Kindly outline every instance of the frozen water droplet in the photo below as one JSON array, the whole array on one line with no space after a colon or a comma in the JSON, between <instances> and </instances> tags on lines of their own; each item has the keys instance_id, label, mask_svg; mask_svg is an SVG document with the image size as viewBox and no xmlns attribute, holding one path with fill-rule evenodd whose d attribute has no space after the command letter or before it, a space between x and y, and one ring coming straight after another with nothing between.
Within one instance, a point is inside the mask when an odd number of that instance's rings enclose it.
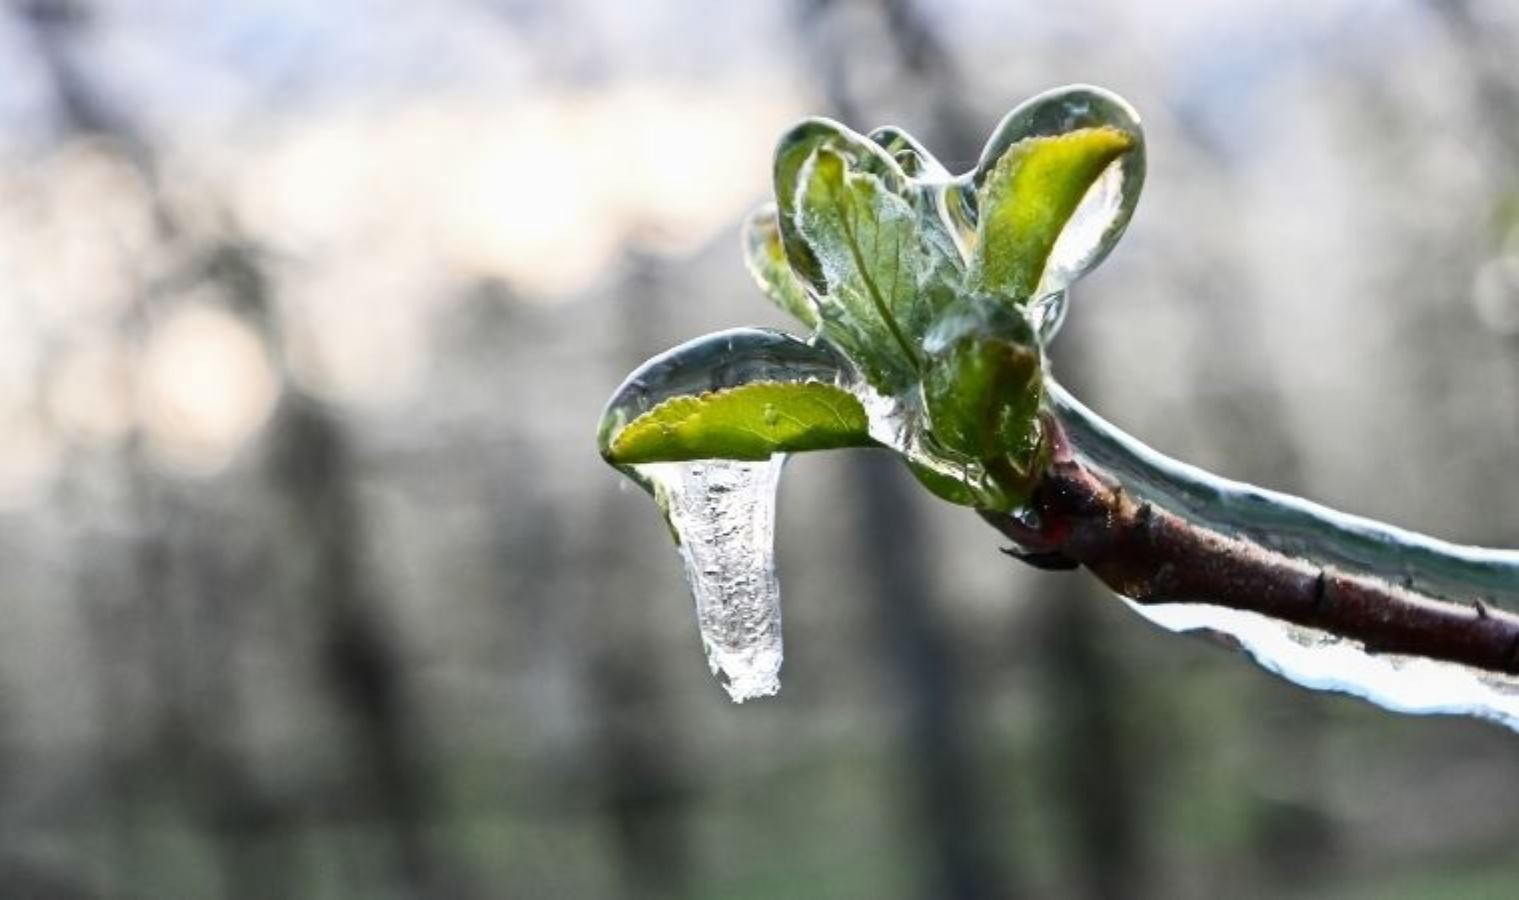
<instances>
[{"instance_id":1,"label":"frozen water droplet","mask_svg":"<svg viewBox=\"0 0 1519 900\"><path fill-rule=\"evenodd\" d=\"M777 455L763 462L718 461L646 464L634 467L652 487L678 540L680 553L695 603L697 621L709 666L735 702L775 694L779 689L779 673L783 657L780 598L774 558L775 501L784 457Z\"/></svg>"}]
</instances>

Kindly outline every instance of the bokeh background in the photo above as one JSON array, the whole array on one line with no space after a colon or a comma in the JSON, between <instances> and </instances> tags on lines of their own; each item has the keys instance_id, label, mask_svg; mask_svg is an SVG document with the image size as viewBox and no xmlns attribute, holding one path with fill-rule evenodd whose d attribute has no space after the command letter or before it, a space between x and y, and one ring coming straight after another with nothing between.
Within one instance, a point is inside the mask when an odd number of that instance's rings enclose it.
<instances>
[{"instance_id":1,"label":"bokeh background","mask_svg":"<svg viewBox=\"0 0 1519 900\"><path fill-rule=\"evenodd\" d=\"M785 323L746 279L736 223L765 194L771 141L798 116L827 113L859 128L900 123L961 169L1005 110L1032 93L1072 80L1105 84L1145 115L1152 168L1138 214L1115 256L1081 286L1053 355L1058 374L1097 409L1159 448L1207 467L1454 539L1519 546L1519 7L1507 2L1320 0L710 2L21 0L0 7L0 896L24 898L480 898L1509 897L1519 895L1519 737L1475 720L1406 718L1281 683L1228 650L1151 630L1083 575L1037 574L999 555L997 537L967 512L932 502L891 461L861 454L803 457L789 467L779 523L789 656L780 697L734 707L706 671L674 551L651 503L597 459L592 436L600 405L627 370L668 345L720 326Z\"/></svg>"}]
</instances>

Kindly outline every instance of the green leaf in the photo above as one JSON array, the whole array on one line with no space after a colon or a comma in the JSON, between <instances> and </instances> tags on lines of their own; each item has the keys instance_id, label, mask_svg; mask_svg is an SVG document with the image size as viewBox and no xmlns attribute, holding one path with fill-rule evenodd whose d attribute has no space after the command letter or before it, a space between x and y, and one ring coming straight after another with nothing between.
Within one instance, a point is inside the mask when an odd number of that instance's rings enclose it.
<instances>
[{"instance_id":1,"label":"green leaf","mask_svg":"<svg viewBox=\"0 0 1519 900\"><path fill-rule=\"evenodd\" d=\"M893 394L915 381L919 364L917 339L903 328L902 321L915 317L920 266L923 262L915 212L908 202L888 189L878 177L867 172L851 171L845 157L828 149L818 149L803 170L797 224L824 277L825 292L817 296L824 334L862 368L867 379L880 390Z\"/></svg>"},{"instance_id":2,"label":"green leaf","mask_svg":"<svg viewBox=\"0 0 1519 900\"><path fill-rule=\"evenodd\" d=\"M978 507L982 501L970 488L963 478L945 475L928 466L904 457L907 466L919 483L940 499L958 505L970 507Z\"/></svg>"},{"instance_id":3,"label":"green leaf","mask_svg":"<svg viewBox=\"0 0 1519 900\"><path fill-rule=\"evenodd\" d=\"M608 400L597 427L598 445L605 459L617 463L614 441L631 439L623 435L634 422L670 424L676 420L667 409L661 418L649 418L656 408L677 399L690 400L751 385L773 383L788 385L842 385L849 379L848 364L829 345L809 343L775 329L736 328L712 333L685 342L649 359L630 373ZM761 405L755 427L764 432L772 423L765 422Z\"/></svg>"},{"instance_id":4,"label":"green leaf","mask_svg":"<svg viewBox=\"0 0 1519 900\"><path fill-rule=\"evenodd\" d=\"M1014 145L1036 138L1056 138L1084 129L1113 128L1125 134L1131 144L1087 192L1078 209L1080 223L1069 222L1054 245L1034 291L1036 299L1060 291L1102 262L1116 245L1134 214L1145 177L1145 139L1139 115L1122 97L1096 86L1075 84L1049 90L1020 103L996 127L984 147L974 170L947 193L944 208L966 247L974 247L977 241L978 208L982 191L998 165Z\"/></svg>"},{"instance_id":5,"label":"green leaf","mask_svg":"<svg viewBox=\"0 0 1519 900\"><path fill-rule=\"evenodd\" d=\"M908 133L893 126L884 126L871 132L870 138L891 156L908 178L908 183L897 193L911 204L916 214L921 259L918 275L918 297L904 313L901 323L906 333L919 340L941 312L959 296L964 287L966 262L962 241L958 237L958 223L951 222L944 204L956 201L961 196L958 186L939 161Z\"/></svg>"},{"instance_id":6,"label":"green leaf","mask_svg":"<svg viewBox=\"0 0 1519 900\"><path fill-rule=\"evenodd\" d=\"M1122 130L1107 126L1077 129L1060 135L1029 137L1011 145L990 171L978 194L979 215L978 238L972 261L971 282L974 288L1022 303L1034 298L1057 240L1088 191L1109 166L1134 147L1134 139Z\"/></svg>"},{"instance_id":7,"label":"green leaf","mask_svg":"<svg viewBox=\"0 0 1519 900\"><path fill-rule=\"evenodd\" d=\"M809 289L821 320L820 333L845 354L877 389L894 394L916 382L920 340L938 313L962 291L966 263L962 240L940 212L949 187L956 182L919 143L898 128L880 128L867 138L827 119L810 119L793 128L778 144L775 163L775 189L781 245L792 270Z\"/></svg>"},{"instance_id":8,"label":"green leaf","mask_svg":"<svg viewBox=\"0 0 1519 900\"><path fill-rule=\"evenodd\" d=\"M990 476L1007 495L1022 501L1045 449L1039 414L1043 385L1041 352L1033 329L1019 310L985 296L966 298L948 311L926 338L927 362L921 389L933 441L952 453L986 462Z\"/></svg>"},{"instance_id":9,"label":"green leaf","mask_svg":"<svg viewBox=\"0 0 1519 900\"><path fill-rule=\"evenodd\" d=\"M664 401L631 422L614 435L605 454L609 462L620 465L705 459L763 460L778 452L793 452L873 445L864 408L853 395L833 385L816 382L757 382L695 395L679 396Z\"/></svg>"},{"instance_id":10,"label":"green leaf","mask_svg":"<svg viewBox=\"0 0 1519 900\"><path fill-rule=\"evenodd\" d=\"M751 213L742 226L745 260L750 272L762 290L776 305L802 323L810 330L816 330L820 323L816 307L802 283L790 266L783 247L775 204L765 204Z\"/></svg>"},{"instance_id":11,"label":"green leaf","mask_svg":"<svg viewBox=\"0 0 1519 900\"><path fill-rule=\"evenodd\" d=\"M805 170L818 150L826 149L843 156L851 168L883 178L889 190L897 191L906 185L906 176L887 151L867 138L832 120L816 117L803 120L783 135L776 146L773 168L773 184L783 245L789 262L799 276L819 290L827 289L820 264L801 236L797 221Z\"/></svg>"}]
</instances>

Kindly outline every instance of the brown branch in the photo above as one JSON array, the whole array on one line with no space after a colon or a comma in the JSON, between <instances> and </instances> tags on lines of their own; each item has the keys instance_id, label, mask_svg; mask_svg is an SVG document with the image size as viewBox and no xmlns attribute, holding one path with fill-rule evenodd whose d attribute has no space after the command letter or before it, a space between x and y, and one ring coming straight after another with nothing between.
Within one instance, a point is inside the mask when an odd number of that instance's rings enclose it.
<instances>
[{"instance_id":1,"label":"brown branch","mask_svg":"<svg viewBox=\"0 0 1519 900\"><path fill-rule=\"evenodd\" d=\"M1031 502L1041 523L1036 530L1007 515L985 514L986 519L1020 546L1009 553L1049 569L1063 557L1088 569L1114 591L1141 604L1197 602L1253 612L1359 641L1371 652L1396 653L1454 662L1494 672L1519 673L1519 616L1484 604L1478 597L1465 604L1437 598L1375 576L1339 570L1279 552L1249 538L1209 528L1138 498L1061 445Z\"/></svg>"}]
</instances>

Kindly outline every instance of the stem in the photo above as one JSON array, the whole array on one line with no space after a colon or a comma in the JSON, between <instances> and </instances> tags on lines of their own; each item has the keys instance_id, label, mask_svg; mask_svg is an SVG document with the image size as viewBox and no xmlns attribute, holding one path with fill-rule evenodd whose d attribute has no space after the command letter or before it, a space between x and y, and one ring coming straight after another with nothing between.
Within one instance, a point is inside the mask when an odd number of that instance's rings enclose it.
<instances>
[{"instance_id":1,"label":"stem","mask_svg":"<svg viewBox=\"0 0 1519 900\"><path fill-rule=\"evenodd\" d=\"M1457 663L1492 672L1519 673L1519 616L1497 605L1519 594L1519 553L1453 545L1371 521L1337 513L1296 498L1221 479L1163 457L1094 415L1052 381L1046 418L1055 447L1053 459L1031 501L1040 524L1033 528L1009 516L987 515L988 520L1039 562L1063 556L1085 567L1116 592L1140 604L1202 603L1252 612L1359 641L1369 652L1402 654Z\"/></svg>"}]
</instances>

